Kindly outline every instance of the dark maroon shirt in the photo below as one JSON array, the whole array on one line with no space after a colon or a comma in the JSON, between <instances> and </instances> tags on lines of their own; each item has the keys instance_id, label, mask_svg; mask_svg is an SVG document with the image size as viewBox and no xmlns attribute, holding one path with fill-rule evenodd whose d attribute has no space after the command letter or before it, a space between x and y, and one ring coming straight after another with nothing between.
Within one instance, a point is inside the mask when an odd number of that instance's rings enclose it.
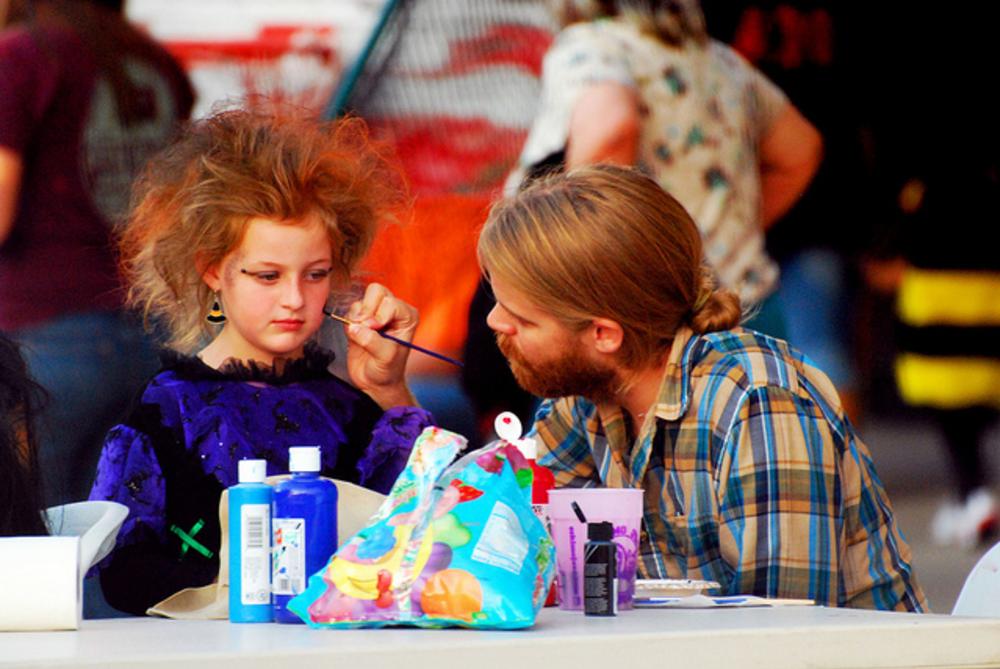
<instances>
[{"instance_id":1,"label":"dark maroon shirt","mask_svg":"<svg viewBox=\"0 0 1000 669\"><path fill-rule=\"evenodd\" d=\"M119 308L122 296L117 273L111 222L123 218L133 177L154 151L166 144L178 120L187 117L192 103L192 91L180 68L165 58L153 63L123 52L127 73L148 105L148 117L127 126L118 121L114 96L107 80L100 76L95 57L70 28L37 25L19 26L0 32L0 144L22 155L24 168L14 223L9 237L0 246L0 329L10 330L36 324L67 313Z\"/></svg>"}]
</instances>

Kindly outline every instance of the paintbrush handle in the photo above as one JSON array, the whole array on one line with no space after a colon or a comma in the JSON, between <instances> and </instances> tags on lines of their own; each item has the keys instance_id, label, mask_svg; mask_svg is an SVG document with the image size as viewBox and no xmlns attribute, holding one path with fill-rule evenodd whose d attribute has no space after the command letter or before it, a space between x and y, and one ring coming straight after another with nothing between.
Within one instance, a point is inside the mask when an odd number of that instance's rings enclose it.
<instances>
[{"instance_id":1,"label":"paintbrush handle","mask_svg":"<svg viewBox=\"0 0 1000 669\"><path fill-rule=\"evenodd\" d=\"M430 356L460 367L465 367L462 362L393 336L377 330L375 331L382 337L393 341L400 345L413 349ZM333 319L349 325L356 324L355 322L324 309L324 313Z\"/></svg>"},{"instance_id":2,"label":"paintbrush handle","mask_svg":"<svg viewBox=\"0 0 1000 669\"><path fill-rule=\"evenodd\" d=\"M379 331L375 331L382 337L393 341L403 346L413 349L430 356L463 368L464 364L460 361L443 355L420 346Z\"/></svg>"}]
</instances>

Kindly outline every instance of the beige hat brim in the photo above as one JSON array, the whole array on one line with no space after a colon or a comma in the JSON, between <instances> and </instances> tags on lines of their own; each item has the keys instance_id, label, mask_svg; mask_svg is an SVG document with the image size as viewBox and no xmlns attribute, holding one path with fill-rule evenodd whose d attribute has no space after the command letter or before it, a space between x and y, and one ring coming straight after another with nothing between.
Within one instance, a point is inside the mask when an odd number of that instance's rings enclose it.
<instances>
[{"instance_id":1,"label":"beige hat brim","mask_svg":"<svg viewBox=\"0 0 1000 669\"><path fill-rule=\"evenodd\" d=\"M149 608L146 614L177 619L203 620L228 618L229 590L228 566L229 562L228 529L228 490L223 490L220 500L219 509L221 536L219 556L220 568L216 581L206 586L183 589ZM387 496L346 481L334 480L338 490L337 520L338 538L341 545L364 528L379 509ZM267 477L266 482L271 485L287 479L289 475Z\"/></svg>"}]
</instances>

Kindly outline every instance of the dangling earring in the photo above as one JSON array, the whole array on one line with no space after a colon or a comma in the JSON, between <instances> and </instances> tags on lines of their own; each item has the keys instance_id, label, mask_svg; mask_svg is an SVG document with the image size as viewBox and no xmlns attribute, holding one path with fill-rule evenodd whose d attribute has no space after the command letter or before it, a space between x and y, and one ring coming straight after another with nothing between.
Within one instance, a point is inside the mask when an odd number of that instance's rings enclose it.
<instances>
[{"instance_id":1,"label":"dangling earring","mask_svg":"<svg viewBox=\"0 0 1000 669\"><path fill-rule=\"evenodd\" d=\"M222 310L218 296L218 293L215 293L215 297L212 305L206 316L206 320L210 323L215 324L220 324L226 322L226 317Z\"/></svg>"}]
</instances>

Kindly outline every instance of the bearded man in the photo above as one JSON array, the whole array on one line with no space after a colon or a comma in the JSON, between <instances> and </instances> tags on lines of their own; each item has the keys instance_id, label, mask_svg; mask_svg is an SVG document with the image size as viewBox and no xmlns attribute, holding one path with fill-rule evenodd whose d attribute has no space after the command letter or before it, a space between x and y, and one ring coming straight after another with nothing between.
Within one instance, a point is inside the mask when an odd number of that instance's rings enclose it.
<instances>
[{"instance_id":1,"label":"bearded man","mask_svg":"<svg viewBox=\"0 0 1000 669\"><path fill-rule=\"evenodd\" d=\"M913 574L910 554L869 453L845 415L837 393L827 376L786 342L738 326L743 311L736 295L717 288L705 263L700 235L688 212L652 180L633 169L598 165L543 178L494 205L478 242L478 259L498 302L487 318L520 386L543 398L532 432L539 444L539 462L553 471L559 486L641 487L646 492L638 569L642 578L693 578L719 581L722 593L810 599L824 605L912 611L926 610L925 598Z\"/></svg>"}]
</instances>

